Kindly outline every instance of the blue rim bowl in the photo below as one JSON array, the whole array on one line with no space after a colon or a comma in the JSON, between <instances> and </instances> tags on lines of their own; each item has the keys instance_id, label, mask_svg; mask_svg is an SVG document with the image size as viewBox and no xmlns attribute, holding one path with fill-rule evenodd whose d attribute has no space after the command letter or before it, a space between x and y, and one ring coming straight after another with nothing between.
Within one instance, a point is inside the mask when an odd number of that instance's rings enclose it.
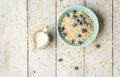
<instances>
[{"instance_id":1,"label":"blue rim bowl","mask_svg":"<svg viewBox=\"0 0 120 77\"><path fill-rule=\"evenodd\" d=\"M57 25L57 32L59 36L63 41L69 45L76 47L83 47L91 43L92 42L93 42L97 35L99 30L99 23L96 15L89 9L85 7L81 6L74 6L72 7L71 7L65 10L59 18ZM81 45L76 44L72 44L67 41L66 39L61 37L60 33L59 28L61 25L63 19L66 13L72 12L73 10L77 10L82 12L88 15L90 18L92 22L93 26L93 32L90 36L90 37L85 40Z\"/></svg>"}]
</instances>

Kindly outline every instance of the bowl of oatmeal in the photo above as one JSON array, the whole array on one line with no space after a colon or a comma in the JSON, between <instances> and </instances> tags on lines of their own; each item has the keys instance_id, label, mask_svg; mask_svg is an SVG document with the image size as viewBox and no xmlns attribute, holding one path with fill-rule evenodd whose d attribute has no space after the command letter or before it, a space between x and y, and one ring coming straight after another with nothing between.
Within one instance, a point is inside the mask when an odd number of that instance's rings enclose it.
<instances>
[{"instance_id":1,"label":"bowl of oatmeal","mask_svg":"<svg viewBox=\"0 0 120 77\"><path fill-rule=\"evenodd\" d=\"M91 43L96 37L98 33L99 27L98 19L97 18L95 14L89 9L85 7L79 6L75 6L71 7L65 10L60 17L58 21L57 28L57 30L58 34L63 41L69 45L74 46L83 47Z\"/></svg>"}]
</instances>

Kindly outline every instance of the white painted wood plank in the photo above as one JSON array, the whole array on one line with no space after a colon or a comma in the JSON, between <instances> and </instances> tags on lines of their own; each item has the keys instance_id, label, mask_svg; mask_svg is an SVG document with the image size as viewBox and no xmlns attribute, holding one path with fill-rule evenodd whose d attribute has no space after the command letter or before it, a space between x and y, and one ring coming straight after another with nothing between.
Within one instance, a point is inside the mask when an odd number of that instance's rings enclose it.
<instances>
[{"instance_id":1,"label":"white painted wood plank","mask_svg":"<svg viewBox=\"0 0 120 77\"><path fill-rule=\"evenodd\" d=\"M4 49L4 34L5 28L4 25L5 27L4 23L5 21L4 14L4 10L2 9L4 6L4 0L3 2L0 0L0 8L1 6L0 11L0 75L1 77L5 77L5 62Z\"/></svg>"},{"instance_id":2,"label":"white painted wood plank","mask_svg":"<svg viewBox=\"0 0 120 77\"><path fill-rule=\"evenodd\" d=\"M0 18L0 76L5 77L5 63L4 50L4 22L3 24L4 18L2 16L4 15L1 15Z\"/></svg>"},{"instance_id":3,"label":"white painted wood plank","mask_svg":"<svg viewBox=\"0 0 120 77\"><path fill-rule=\"evenodd\" d=\"M87 7L91 8L97 15L99 19L100 25L100 31L97 37L94 42L86 47L85 50L85 77L112 77L112 0L86 0L87 4ZM100 48L96 48L95 46L96 44L100 44L101 47Z\"/></svg>"},{"instance_id":4,"label":"white painted wood plank","mask_svg":"<svg viewBox=\"0 0 120 77\"><path fill-rule=\"evenodd\" d=\"M65 44L58 36L57 41L57 60L59 60L61 58L64 60L61 62L58 61L57 66L57 77L84 77L84 53L83 48L74 48ZM84 0L57 0L57 19L58 21L59 17L63 11L64 10L71 6L78 5L84 5ZM79 67L79 70L76 70L74 69L76 65L77 66Z\"/></svg>"},{"instance_id":5,"label":"white painted wood plank","mask_svg":"<svg viewBox=\"0 0 120 77\"><path fill-rule=\"evenodd\" d=\"M12 1L5 0L1 0L0 3L1 5L2 3L2 7L0 7L0 9L1 9L5 12L3 13L4 19L4 21L0 21L4 24L3 27L5 27L1 29L2 34L4 32L4 34L0 35L1 40L0 40L2 43L2 48L3 46L2 50L0 47L1 54L2 52L5 53L0 55L4 56L4 61L5 61L3 65L6 65L4 66L3 67L3 72L5 69L5 75L1 75L0 76L3 77L27 77L27 29L26 22L27 24L26 16L27 18L26 7L26 0L10 0ZM2 31L2 29L5 30L5 31ZM3 60L1 56L0 59L2 59ZM4 72L2 73L4 74Z\"/></svg>"},{"instance_id":6,"label":"white painted wood plank","mask_svg":"<svg viewBox=\"0 0 120 77\"><path fill-rule=\"evenodd\" d=\"M114 0L113 3L113 46L114 44L113 51L113 77L120 77L120 46L119 48L120 44L120 24L119 26L120 22L120 0Z\"/></svg>"},{"instance_id":7,"label":"white painted wood plank","mask_svg":"<svg viewBox=\"0 0 120 77\"><path fill-rule=\"evenodd\" d=\"M55 52L55 37L54 39L55 35L55 29L54 31L55 27L55 0L28 0L28 9L29 17L28 21L29 27L28 25L29 29L29 76L32 77L55 77L55 59L56 61ZM34 51L33 48L34 50L33 36L36 31L41 30L42 30L42 29L45 25L49 25L49 31L48 31L52 37L52 41L48 47L46 49Z\"/></svg>"}]
</instances>

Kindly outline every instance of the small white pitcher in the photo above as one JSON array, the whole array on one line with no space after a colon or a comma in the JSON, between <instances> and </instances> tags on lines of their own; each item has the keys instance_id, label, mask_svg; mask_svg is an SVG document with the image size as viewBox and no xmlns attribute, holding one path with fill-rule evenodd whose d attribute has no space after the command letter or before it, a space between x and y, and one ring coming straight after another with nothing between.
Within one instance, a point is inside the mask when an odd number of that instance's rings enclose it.
<instances>
[{"instance_id":1,"label":"small white pitcher","mask_svg":"<svg viewBox=\"0 0 120 77\"><path fill-rule=\"evenodd\" d=\"M35 33L34 36L33 41L34 39L35 50L37 49L41 49L39 50L44 49L47 47L48 47L48 46L50 42L50 38L48 32L48 26L46 26L42 29L44 30L40 30Z\"/></svg>"}]
</instances>

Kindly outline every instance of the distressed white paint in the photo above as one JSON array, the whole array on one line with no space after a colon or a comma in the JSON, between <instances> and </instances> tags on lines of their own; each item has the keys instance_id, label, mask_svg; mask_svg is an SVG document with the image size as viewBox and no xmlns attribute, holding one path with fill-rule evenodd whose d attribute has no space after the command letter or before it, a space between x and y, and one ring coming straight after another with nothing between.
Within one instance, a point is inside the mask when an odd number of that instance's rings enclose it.
<instances>
[{"instance_id":1,"label":"distressed white paint","mask_svg":"<svg viewBox=\"0 0 120 77\"><path fill-rule=\"evenodd\" d=\"M28 17L29 17L28 21L29 27L28 25L29 31L29 76L32 77L55 77L55 58L56 60L55 53L55 31L54 33L55 25L55 0L29 0L28 3L28 13L29 13ZM34 33L39 30L42 30L44 26L47 26L45 25L49 25L48 33L50 33L52 37L52 41L49 46L45 49L41 50L36 50L35 52L34 48L33 37Z\"/></svg>"},{"instance_id":2,"label":"distressed white paint","mask_svg":"<svg viewBox=\"0 0 120 77\"><path fill-rule=\"evenodd\" d=\"M93 43L85 47L85 67L86 65L85 70L85 77L112 77L112 1L110 0L89 0L85 1L87 2L87 7L92 9L97 15L100 23L100 29L99 33L97 37ZM96 48L95 46L96 44L100 44L101 46L100 48Z\"/></svg>"},{"instance_id":3,"label":"distressed white paint","mask_svg":"<svg viewBox=\"0 0 120 77\"><path fill-rule=\"evenodd\" d=\"M58 61L57 66L57 77L84 77L84 53L83 48L76 48L69 46L62 41L59 37L58 35L57 42L57 60L59 60L61 58L64 60L61 62ZM57 0L57 18L58 16L57 20L58 19L62 12L66 9L71 6L78 5L84 5L84 0ZM79 68L79 70L75 70L75 66L78 66Z\"/></svg>"},{"instance_id":4,"label":"distressed white paint","mask_svg":"<svg viewBox=\"0 0 120 77\"><path fill-rule=\"evenodd\" d=\"M120 46L119 48L120 43L119 40L120 40L119 36L120 32L119 22L120 18L120 5L119 7L120 1L118 0L113 0L113 42L112 39L112 0L28 0L28 30L29 36L28 34L29 45L28 60L27 57L27 0L10 0L12 1L4 0L0 0L0 77L27 77L27 73L28 73L28 77L78 77L112 77L112 72L114 77L119 77L120 75ZM85 46L85 50L82 48L74 48L67 45L62 42L58 36L56 42L55 28L56 24L56 18L58 19L62 12L62 11L71 6L78 5L83 5L83 7L85 3L87 7L92 9L97 15L99 19L100 23L100 31L95 41L91 44L86 47ZM52 36L53 41L51 43L48 47L47 49L34 51L34 44L32 40L33 38L33 34L37 31L42 29L44 25L49 25L49 31ZM112 41L113 43L113 73L112 71ZM96 49L95 46L96 44L100 44L101 48ZM79 70L75 71L74 69L75 65L79 67ZM64 58L62 62L58 62L59 57L60 58ZM57 41L57 48L55 45ZM57 61L55 61L56 59L56 55L57 57ZM28 71L27 68L27 63L28 65ZM56 53L55 55L56 51L57 49L57 55ZM84 66L84 62L85 60L85 64ZM57 62L57 66L56 68L56 64ZM56 16L57 13L57 18Z\"/></svg>"},{"instance_id":5,"label":"distressed white paint","mask_svg":"<svg viewBox=\"0 0 120 77\"><path fill-rule=\"evenodd\" d=\"M113 46L114 44L113 49L114 52L113 53L113 77L120 77L120 36L119 38L120 34L120 7L119 3L120 5L120 0L114 0L113 5L114 5L113 10Z\"/></svg>"},{"instance_id":6,"label":"distressed white paint","mask_svg":"<svg viewBox=\"0 0 120 77\"><path fill-rule=\"evenodd\" d=\"M27 19L26 21L27 16L26 13L27 15L26 6L26 0L10 0L12 1L4 0L0 0L0 14L1 12L0 17L0 23L1 21L0 30L0 35L1 33L0 37L1 41L0 50L1 55L0 58L1 62L0 60L0 76L3 77L27 77L27 25L26 27Z\"/></svg>"},{"instance_id":7,"label":"distressed white paint","mask_svg":"<svg viewBox=\"0 0 120 77\"><path fill-rule=\"evenodd\" d=\"M4 22L5 22L4 14L4 10L1 8L0 9L0 75L1 77L5 77L5 58L4 54L5 56L4 50L5 46L4 48L4 41L5 43L4 38L4 34L5 26ZM0 0L0 7L5 7L4 6L4 4L2 4L6 2L3 2Z\"/></svg>"}]
</instances>

